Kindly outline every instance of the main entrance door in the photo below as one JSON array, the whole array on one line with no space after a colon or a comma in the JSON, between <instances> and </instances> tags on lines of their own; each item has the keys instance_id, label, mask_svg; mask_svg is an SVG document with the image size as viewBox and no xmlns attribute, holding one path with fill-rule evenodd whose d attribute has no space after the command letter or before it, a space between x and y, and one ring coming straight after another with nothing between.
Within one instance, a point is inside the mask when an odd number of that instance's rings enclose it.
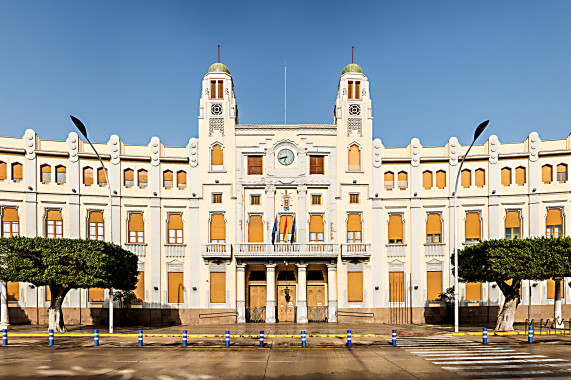
<instances>
[{"instance_id":1,"label":"main entrance door","mask_svg":"<svg viewBox=\"0 0 571 380\"><path fill-rule=\"evenodd\" d=\"M327 314L325 306L325 285L308 285L307 290L308 321L325 321L327 317Z\"/></svg>"},{"instance_id":2,"label":"main entrance door","mask_svg":"<svg viewBox=\"0 0 571 380\"><path fill-rule=\"evenodd\" d=\"M248 316L250 322L265 322L266 314L266 285L249 285L249 311Z\"/></svg>"},{"instance_id":3,"label":"main entrance door","mask_svg":"<svg viewBox=\"0 0 571 380\"><path fill-rule=\"evenodd\" d=\"M278 312L278 322L294 322L296 309L295 310L296 302L296 289L295 285L278 285L278 296L277 300Z\"/></svg>"}]
</instances>

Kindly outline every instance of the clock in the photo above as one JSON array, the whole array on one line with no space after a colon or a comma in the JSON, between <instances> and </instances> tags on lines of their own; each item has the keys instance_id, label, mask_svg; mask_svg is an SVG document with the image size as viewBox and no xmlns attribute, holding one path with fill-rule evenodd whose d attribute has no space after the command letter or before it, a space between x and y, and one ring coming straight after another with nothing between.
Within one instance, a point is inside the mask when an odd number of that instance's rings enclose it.
<instances>
[{"instance_id":1,"label":"clock","mask_svg":"<svg viewBox=\"0 0 571 380\"><path fill-rule=\"evenodd\" d=\"M294 159L294 153L289 149L285 148L278 152L277 159L279 163L285 166L287 166L293 163Z\"/></svg>"}]
</instances>

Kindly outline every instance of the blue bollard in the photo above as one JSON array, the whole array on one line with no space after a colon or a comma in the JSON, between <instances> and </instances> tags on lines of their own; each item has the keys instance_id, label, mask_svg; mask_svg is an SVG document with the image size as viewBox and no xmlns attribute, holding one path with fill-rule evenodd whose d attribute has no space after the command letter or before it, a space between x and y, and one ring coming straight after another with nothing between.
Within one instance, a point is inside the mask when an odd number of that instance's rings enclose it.
<instances>
[{"instance_id":1,"label":"blue bollard","mask_svg":"<svg viewBox=\"0 0 571 380\"><path fill-rule=\"evenodd\" d=\"M347 344L349 347L352 346L352 341L351 330L347 330Z\"/></svg>"},{"instance_id":2,"label":"blue bollard","mask_svg":"<svg viewBox=\"0 0 571 380\"><path fill-rule=\"evenodd\" d=\"M48 342L49 346L53 346L54 344L54 333L53 329L49 329L49 338Z\"/></svg>"},{"instance_id":3,"label":"blue bollard","mask_svg":"<svg viewBox=\"0 0 571 380\"><path fill-rule=\"evenodd\" d=\"M302 343L302 347L306 347L306 336L305 331L301 331Z\"/></svg>"},{"instance_id":4,"label":"blue bollard","mask_svg":"<svg viewBox=\"0 0 571 380\"><path fill-rule=\"evenodd\" d=\"M392 332L392 345L395 346L396 346L396 329L393 329Z\"/></svg>"},{"instance_id":5,"label":"blue bollard","mask_svg":"<svg viewBox=\"0 0 571 380\"><path fill-rule=\"evenodd\" d=\"M99 337L98 330L94 330L94 346L99 346Z\"/></svg>"},{"instance_id":6,"label":"blue bollard","mask_svg":"<svg viewBox=\"0 0 571 380\"><path fill-rule=\"evenodd\" d=\"M3 345L3 346L7 346L8 344L7 329L3 329L2 333Z\"/></svg>"},{"instance_id":7,"label":"blue bollard","mask_svg":"<svg viewBox=\"0 0 571 380\"><path fill-rule=\"evenodd\" d=\"M187 330L183 330L183 336L182 345L183 347L187 347Z\"/></svg>"},{"instance_id":8,"label":"blue bollard","mask_svg":"<svg viewBox=\"0 0 571 380\"><path fill-rule=\"evenodd\" d=\"M260 331L260 347L263 347L264 343L263 344L264 336L264 332L262 331Z\"/></svg>"},{"instance_id":9,"label":"blue bollard","mask_svg":"<svg viewBox=\"0 0 571 380\"><path fill-rule=\"evenodd\" d=\"M533 326L531 326L529 327L528 336L528 343L533 343Z\"/></svg>"},{"instance_id":10,"label":"blue bollard","mask_svg":"<svg viewBox=\"0 0 571 380\"><path fill-rule=\"evenodd\" d=\"M230 340L229 331L225 331L225 346L228 347L230 346Z\"/></svg>"},{"instance_id":11,"label":"blue bollard","mask_svg":"<svg viewBox=\"0 0 571 380\"><path fill-rule=\"evenodd\" d=\"M483 328L483 344L486 345L487 343L487 337L488 339L487 332L487 328Z\"/></svg>"},{"instance_id":12,"label":"blue bollard","mask_svg":"<svg viewBox=\"0 0 571 380\"><path fill-rule=\"evenodd\" d=\"M138 332L138 346L141 347L143 346L143 332L144 331L140 330Z\"/></svg>"}]
</instances>

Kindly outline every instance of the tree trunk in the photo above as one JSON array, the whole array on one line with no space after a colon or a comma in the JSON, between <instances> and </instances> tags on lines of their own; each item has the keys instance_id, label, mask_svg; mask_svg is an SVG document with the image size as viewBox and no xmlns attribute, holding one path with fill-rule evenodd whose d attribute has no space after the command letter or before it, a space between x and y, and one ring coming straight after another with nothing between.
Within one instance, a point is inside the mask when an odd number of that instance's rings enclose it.
<instances>
[{"instance_id":1,"label":"tree trunk","mask_svg":"<svg viewBox=\"0 0 571 380\"><path fill-rule=\"evenodd\" d=\"M495 329L497 331L513 331L513 325L517 308L520 302L520 297L519 293L521 284L521 280L513 280L511 287L502 280L498 280L497 283L505 298L504 304L498 317Z\"/></svg>"},{"instance_id":2,"label":"tree trunk","mask_svg":"<svg viewBox=\"0 0 571 380\"><path fill-rule=\"evenodd\" d=\"M556 329L559 328L564 328L564 324L562 320L562 313L561 290L562 281L558 279L555 279L554 300L554 318L553 322L552 327Z\"/></svg>"},{"instance_id":3,"label":"tree trunk","mask_svg":"<svg viewBox=\"0 0 571 380\"><path fill-rule=\"evenodd\" d=\"M50 305L48 310L49 314L49 329L52 329L56 332L65 332L68 330L65 326L62 309L61 307L66 296L69 290L69 287L60 286L56 286L50 285L51 299Z\"/></svg>"}]
</instances>

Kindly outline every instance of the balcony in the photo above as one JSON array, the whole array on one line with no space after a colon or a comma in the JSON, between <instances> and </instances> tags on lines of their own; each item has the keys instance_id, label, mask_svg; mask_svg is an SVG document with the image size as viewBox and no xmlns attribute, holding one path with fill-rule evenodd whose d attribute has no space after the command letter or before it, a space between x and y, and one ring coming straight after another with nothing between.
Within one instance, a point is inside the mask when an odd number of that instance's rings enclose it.
<instances>
[{"instance_id":1,"label":"balcony","mask_svg":"<svg viewBox=\"0 0 571 380\"><path fill-rule=\"evenodd\" d=\"M440 243L436 243L432 244L424 244L425 248L425 256L444 256L446 253L446 244Z\"/></svg>"},{"instance_id":2,"label":"balcony","mask_svg":"<svg viewBox=\"0 0 571 380\"><path fill-rule=\"evenodd\" d=\"M342 259L361 258L370 258L371 254L371 244L359 243L345 243L341 245L341 255Z\"/></svg>"},{"instance_id":3,"label":"balcony","mask_svg":"<svg viewBox=\"0 0 571 380\"><path fill-rule=\"evenodd\" d=\"M186 245L184 244L166 244L164 245L165 249L165 257L169 258L170 257L184 257L185 255Z\"/></svg>"},{"instance_id":4,"label":"balcony","mask_svg":"<svg viewBox=\"0 0 571 380\"><path fill-rule=\"evenodd\" d=\"M231 244L223 243L211 243L202 245L202 250L201 254L203 258L221 259L228 260L231 258L232 251L231 250Z\"/></svg>"},{"instance_id":5,"label":"balcony","mask_svg":"<svg viewBox=\"0 0 571 380\"><path fill-rule=\"evenodd\" d=\"M386 246L387 256L390 257L405 257L406 255L406 244L387 244Z\"/></svg>"},{"instance_id":6,"label":"balcony","mask_svg":"<svg viewBox=\"0 0 571 380\"><path fill-rule=\"evenodd\" d=\"M143 244L123 243L124 249L125 249L133 253L139 257L145 257L146 255L146 250L147 244Z\"/></svg>"},{"instance_id":7,"label":"balcony","mask_svg":"<svg viewBox=\"0 0 571 380\"><path fill-rule=\"evenodd\" d=\"M329 258L336 258L339 253L337 246L335 244L323 243L279 243L275 244L263 243L241 243L234 257L248 258L257 257L288 258L310 257Z\"/></svg>"}]
</instances>

